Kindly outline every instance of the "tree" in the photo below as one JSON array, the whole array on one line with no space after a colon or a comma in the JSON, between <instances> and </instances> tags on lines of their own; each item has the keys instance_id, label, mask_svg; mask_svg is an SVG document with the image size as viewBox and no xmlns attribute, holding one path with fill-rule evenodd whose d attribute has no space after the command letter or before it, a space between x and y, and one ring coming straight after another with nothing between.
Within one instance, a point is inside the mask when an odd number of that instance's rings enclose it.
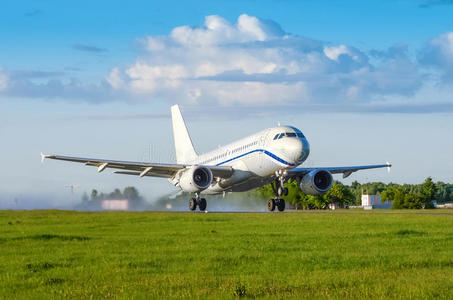
<instances>
[{"instance_id":1,"label":"tree","mask_svg":"<svg viewBox=\"0 0 453 300\"><path fill-rule=\"evenodd\" d=\"M439 203L443 203L453 201L452 194L453 196L453 185L444 183L439 181L440 182L436 182L436 191L435 200Z\"/></svg>"},{"instance_id":2,"label":"tree","mask_svg":"<svg viewBox=\"0 0 453 300\"><path fill-rule=\"evenodd\" d=\"M113 199L119 199L123 198L123 196L121 192L117 187L112 193L110 193L109 197Z\"/></svg>"},{"instance_id":3,"label":"tree","mask_svg":"<svg viewBox=\"0 0 453 300\"><path fill-rule=\"evenodd\" d=\"M423 203L424 195L415 191L417 190L412 188L409 186L405 186L393 185L385 189L381 194L381 199L385 201L386 200L390 201L393 200L392 209L419 209L424 207L424 201Z\"/></svg>"},{"instance_id":4,"label":"tree","mask_svg":"<svg viewBox=\"0 0 453 300\"><path fill-rule=\"evenodd\" d=\"M428 177L425 181L422 186L422 190L423 204L424 208L434 208L433 201L435 199L436 191L436 186L433 181L431 177Z\"/></svg>"},{"instance_id":5,"label":"tree","mask_svg":"<svg viewBox=\"0 0 453 300\"><path fill-rule=\"evenodd\" d=\"M254 196L257 196L267 200L269 198L270 198L274 197L274 193L270 184L263 186L251 192Z\"/></svg>"},{"instance_id":6,"label":"tree","mask_svg":"<svg viewBox=\"0 0 453 300\"><path fill-rule=\"evenodd\" d=\"M308 204L308 195L302 192L299 192L296 198L297 200L296 204L296 208L299 207L303 208L304 209L308 209L310 208Z\"/></svg>"},{"instance_id":7,"label":"tree","mask_svg":"<svg viewBox=\"0 0 453 300\"><path fill-rule=\"evenodd\" d=\"M404 208L405 199L405 195L408 191L403 187L399 185L393 184L386 189L381 192L381 200L383 201L387 200L388 201L393 201L392 209L399 209Z\"/></svg>"},{"instance_id":8,"label":"tree","mask_svg":"<svg viewBox=\"0 0 453 300\"><path fill-rule=\"evenodd\" d=\"M98 191L95 189L93 189L91 193L91 200L96 200L98 195Z\"/></svg>"},{"instance_id":9,"label":"tree","mask_svg":"<svg viewBox=\"0 0 453 300\"><path fill-rule=\"evenodd\" d=\"M326 203L339 203L340 206L349 205L353 203L354 203L354 196L348 187L339 182L335 182L329 190L324 196Z\"/></svg>"},{"instance_id":10,"label":"tree","mask_svg":"<svg viewBox=\"0 0 453 300\"><path fill-rule=\"evenodd\" d=\"M424 208L423 207L423 201L424 195L419 193L408 193L404 195L404 200L403 204L401 208L416 209Z\"/></svg>"},{"instance_id":11,"label":"tree","mask_svg":"<svg viewBox=\"0 0 453 300\"><path fill-rule=\"evenodd\" d=\"M88 202L89 201L89 197L86 191L83 193L82 200L84 202Z\"/></svg>"},{"instance_id":12,"label":"tree","mask_svg":"<svg viewBox=\"0 0 453 300\"><path fill-rule=\"evenodd\" d=\"M324 209L327 208L329 203L328 203L326 198L321 195L307 195L307 207L310 208Z\"/></svg>"},{"instance_id":13,"label":"tree","mask_svg":"<svg viewBox=\"0 0 453 300\"><path fill-rule=\"evenodd\" d=\"M123 190L123 194L124 198L131 200L138 200L140 197L139 193L135 187L127 187Z\"/></svg>"},{"instance_id":14,"label":"tree","mask_svg":"<svg viewBox=\"0 0 453 300\"><path fill-rule=\"evenodd\" d=\"M303 193L301 192L298 184L297 181L292 181L291 183L287 182L285 185L285 186L288 190L288 196L285 196L285 201L295 206L297 210L297 208L301 205L301 196Z\"/></svg>"}]
</instances>

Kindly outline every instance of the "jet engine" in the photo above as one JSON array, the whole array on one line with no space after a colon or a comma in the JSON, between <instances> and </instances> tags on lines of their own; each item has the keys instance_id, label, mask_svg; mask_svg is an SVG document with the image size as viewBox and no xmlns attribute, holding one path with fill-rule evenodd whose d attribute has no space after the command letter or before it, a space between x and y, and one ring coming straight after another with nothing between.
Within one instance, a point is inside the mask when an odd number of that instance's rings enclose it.
<instances>
[{"instance_id":1,"label":"jet engine","mask_svg":"<svg viewBox=\"0 0 453 300\"><path fill-rule=\"evenodd\" d=\"M300 189L305 193L311 195L320 195L326 193L330 188L332 186L333 180L332 174L328 170L316 169L303 176L300 182Z\"/></svg>"},{"instance_id":2,"label":"jet engine","mask_svg":"<svg viewBox=\"0 0 453 300\"><path fill-rule=\"evenodd\" d=\"M189 169L183 172L180 178L179 184L182 189L186 192L192 192L190 193L199 192L204 190L210 186L212 182L213 178L212 172L209 168L198 166L194 166Z\"/></svg>"}]
</instances>

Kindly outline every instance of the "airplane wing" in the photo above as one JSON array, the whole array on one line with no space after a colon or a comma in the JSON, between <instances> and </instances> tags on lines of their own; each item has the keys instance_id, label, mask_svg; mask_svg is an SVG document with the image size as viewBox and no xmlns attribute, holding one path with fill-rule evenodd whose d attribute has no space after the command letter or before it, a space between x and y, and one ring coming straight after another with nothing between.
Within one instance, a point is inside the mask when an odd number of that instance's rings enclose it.
<instances>
[{"instance_id":1,"label":"airplane wing","mask_svg":"<svg viewBox=\"0 0 453 300\"><path fill-rule=\"evenodd\" d=\"M317 167L305 168L296 168L289 170L288 169L288 173L289 177L293 177L302 176L308 173L313 170L319 169L326 170L332 173L333 174L343 173L343 178L347 178L349 176L354 172L361 170L380 168L384 168L384 167L388 168L389 171L392 165L389 163L385 163L387 164L375 165L356 166L334 167L323 167L315 168Z\"/></svg>"},{"instance_id":2,"label":"airplane wing","mask_svg":"<svg viewBox=\"0 0 453 300\"><path fill-rule=\"evenodd\" d=\"M123 161L88 158L75 157L56 155L47 155L41 153L41 161L47 158L51 159L83 163L88 166L94 166L98 168L98 172L102 172L107 168L120 169L112 173L118 174L133 175L142 177L145 176L171 178L180 170L191 167L191 165L185 164L172 164L150 163L141 162ZM226 166L204 166L210 169L214 177L229 178L233 173L233 168Z\"/></svg>"}]
</instances>

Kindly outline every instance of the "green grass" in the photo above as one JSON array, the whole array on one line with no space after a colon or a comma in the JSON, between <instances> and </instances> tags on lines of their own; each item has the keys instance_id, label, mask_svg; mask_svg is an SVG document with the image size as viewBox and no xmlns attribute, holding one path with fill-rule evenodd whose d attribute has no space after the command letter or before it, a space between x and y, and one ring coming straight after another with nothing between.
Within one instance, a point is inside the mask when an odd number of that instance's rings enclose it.
<instances>
[{"instance_id":1,"label":"green grass","mask_svg":"<svg viewBox=\"0 0 453 300\"><path fill-rule=\"evenodd\" d=\"M442 210L433 212L381 211L364 212L356 211L251 214L245 213L91 213L60 211L0 211L0 298L9 299L16 298L53 299L70 298L224 298L229 299L237 297L282 298L453 298L453 211Z\"/></svg>"}]
</instances>

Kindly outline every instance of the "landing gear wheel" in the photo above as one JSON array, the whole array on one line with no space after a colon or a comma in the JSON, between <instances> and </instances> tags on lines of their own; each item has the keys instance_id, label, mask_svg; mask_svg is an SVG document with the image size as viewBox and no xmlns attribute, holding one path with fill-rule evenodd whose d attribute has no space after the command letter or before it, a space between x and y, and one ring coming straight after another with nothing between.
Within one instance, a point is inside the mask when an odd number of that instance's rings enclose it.
<instances>
[{"instance_id":1,"label":"landing gear wheel","mask_svg":"<svg viewBox=\"0 0 453 300\"><path fill-rule=\"evenodd\" d=\"M270 211L274 211L275 209L275 205L276 207L275 202L275 200L273 199L269 199L268 202L268 210Z\"/></svg>"},{"instance_id":2,"label":"landing gear wheel","mask_svg":"<svg viewBox=\"0 0 453 300\"><path fill-rule=\"evenodd\" d=\"M196 199L195 198L191 198L189 202L189 208L192 212L193 211L196 209L197 203Z\"/></svg>"},{"instance_id":3,"label":"landing gear wheel","mask_svg":"<svg viewBox=\"0 0 453 300\"><path fill-rule=\"evenodd\" d=\"M205 211L207 206L207 202L205 198L201 198L198 204L200 212L201 211Z\"/></svg>"},{"instance_id":4,"label":"landing gear wheel","mask_svg":"<svg viewBox=\"0 0 453 300\"><path fill-rule=\"evenodd\" d=\"M277 205L278 210L281 212L285 210L285 200L283 199L279 199Z\"/></svg>"}]
</instances>

